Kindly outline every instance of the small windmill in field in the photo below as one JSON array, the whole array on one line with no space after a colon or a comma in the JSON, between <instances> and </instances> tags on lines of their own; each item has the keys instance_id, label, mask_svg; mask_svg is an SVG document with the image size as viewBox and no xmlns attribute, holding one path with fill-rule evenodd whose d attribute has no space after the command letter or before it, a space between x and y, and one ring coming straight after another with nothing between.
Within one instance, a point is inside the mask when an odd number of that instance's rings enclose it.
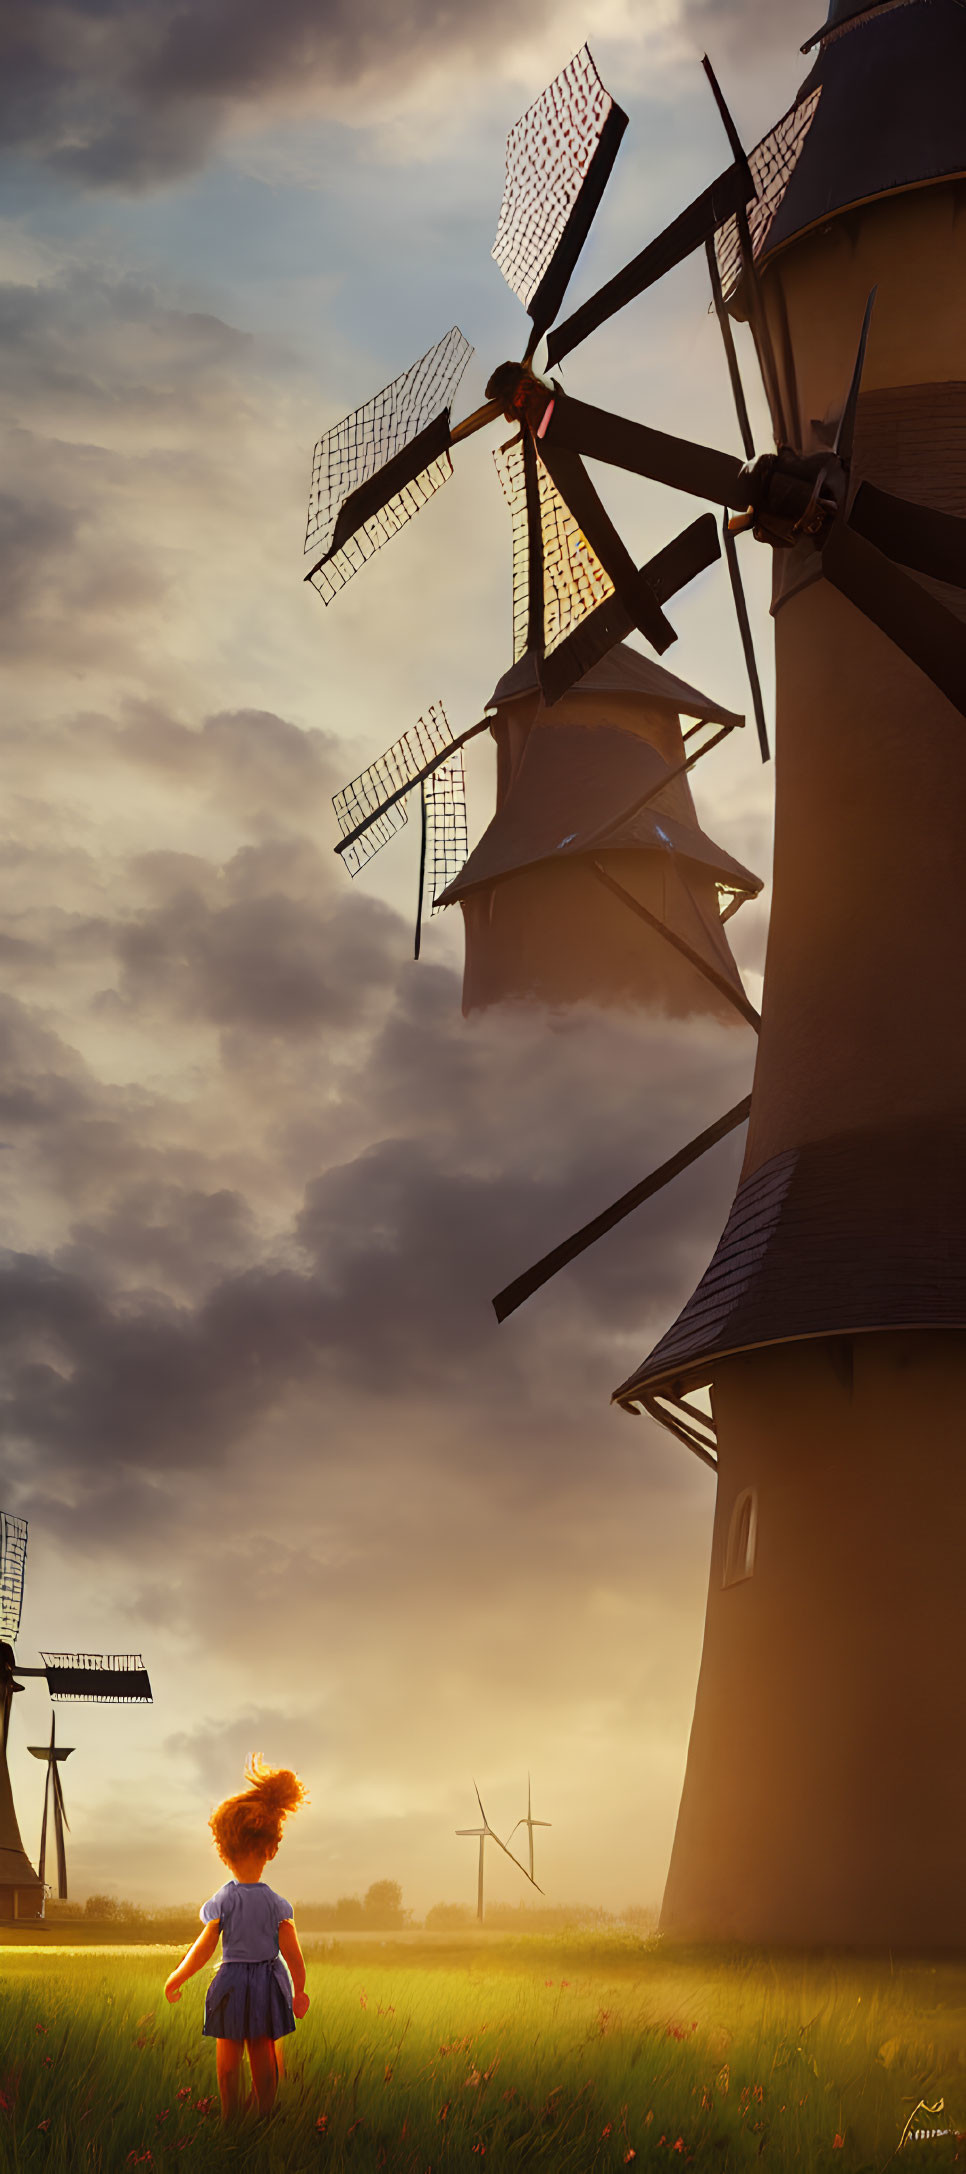
<instances>
[{"instance_id":1,"label":"small windmill in field","mask_svg":"<svg viewBox=\"0 0 966 2174\"><path fill-rule=\"evenodd\" d=\"M41 1667L24 1667L16 1661L11 1641L18 1636L22 1608L27 1532L26 1520L0 1512L0 1712L3 1718L0 1745L0 1920L43 1916L44 1873L49 1795L53 1789L53 1819L61 1898L66 1897L63 1796L57 1769L59 1761L70 1754L66 1747L56 1747L53 1725L50 1747L28 1747L48 1762L39 1872L35 1873L24 1851L14 1804L7 1762L7 1742L13 1695L24 1688L16 1676L45 1677L51 1701L121 1704L152 1702L151 1686L140 1655L43 1653Z\"/></svg>"},{"instance_id":2,"label":"small windmill in field","mask_svg":"<svg viewBox=\"0 0 966 2174\"><path fill-rule=\"evenodd\" d=\"M478 1788L474 1781L474 1787L483 1823L481 1827L455 1831L458 1836L478 1836L479 1842L477 1920L482 1924L484 1913L484 1865L486 1840L491 1840L503 1851L538 1891L542 1892L533 1876L532 1870L528 1873L488 1824Z\"/></svg>"},{"instance_id":3,"label":"small windmill in field","mask_svg":"<svg viewBox=\"0 0 966 2174\"><path fill-rule=\"evenodd\" d=\"M534 1854L533 1831L535 1827L540 1826L549 1828L552 1823L532 1818L531 1778L528 1772L528 1810L525 1817L518 1820L507 1839L508 1844L520 1825L524 1825L528 1828L529 1848L529 1876L532 1881L534 1877Z\"/></svg>"}]
</instances>

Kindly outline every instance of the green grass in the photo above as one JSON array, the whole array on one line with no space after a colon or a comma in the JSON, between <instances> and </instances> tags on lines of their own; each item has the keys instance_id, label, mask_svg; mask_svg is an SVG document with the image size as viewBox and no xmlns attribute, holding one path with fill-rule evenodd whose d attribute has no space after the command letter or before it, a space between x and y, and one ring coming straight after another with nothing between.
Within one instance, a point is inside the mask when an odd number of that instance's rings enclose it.
<instances>
[{"instance_id":1,"label":"green grass","mask_svg":"<svg viewBox=\"0 0 966 2174\"><path fill-rule=\"evenodd\" d=\"M205 1975L192 1979L175 2007L164 2002L163 1980L177 1951L158 1947L122 1952L0 1949L0 2169L234 2168L285 2171L386 2168L393 2174L543 2168L561 2174L651 2167L884 2170L918 2101L946 2103L930 2123L966 2131L966 1968L821 1959L677 1954L636 1938L560 1935L488 1946L457 1936L450 1947L352 1950L351 1942L307 1957L312 2007L286 2046L287 2069L274 2117L224 2130L219 2121L213 2045L200 2037ZM906 2144L896 2166L966 2164L966 2140Z\"/></svg>"}]
</instances>

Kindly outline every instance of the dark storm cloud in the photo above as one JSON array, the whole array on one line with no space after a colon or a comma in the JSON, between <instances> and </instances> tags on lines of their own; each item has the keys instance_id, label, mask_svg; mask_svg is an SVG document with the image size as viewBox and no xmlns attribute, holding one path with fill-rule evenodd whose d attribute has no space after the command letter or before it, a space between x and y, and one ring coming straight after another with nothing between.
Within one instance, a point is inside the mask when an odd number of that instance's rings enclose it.
<instances>
[{"instance_id":1,"label":"dark storm cloud","mask_svg":"<svg viewBox=\"0 0 966 2174\"><path fill-rule=\"evenodd\" d=\"M146 1280L160 1270L177 1277L183 1250L209 1247L222 1262L251 1243L244 1201L175 1187L119 1185L106 1215L74 1230L74 1269L22 1255L9 1255L0 1273L0 1344L5 1360L4 1430L13 1450L52 1484L100 1497L110 1475L216 1470L237 1454L258 1423L294 1393L309 1389L325 1409L354 1406L356 1430L386 1405L401 1415L425 1406L471 1414L473 1429L490 1437L490 1466L512 1465L524 1441L534 1470L550 1459L558 1488L572 1459L584 1460L588 1407L604 1409L614 1373L613 1344L671 1309L708 1233L708 1178L620 1233L537 1305L531 1321L498 1332L489 1303L494 1290L545 1245L647 1168L681 1131L684 1097L652 1093L645 1118L628 1106L620 1135L588 1137L581 1123L585 1084L563 1037L557 1057L555 1143L548 1161L544 1138L549 1075L534 1061L537 1022L521 1022L493 1046L477 1044L475 1094L424 1138L402 1092L395 1111L396 1131L310 1182L292 1233L242 1274L223 1274L200 1304L174 1304ZM343 1089L363 1098L372 1056L367 1047ZM91 1268L106 1259L113 1270L113 1289ZM727 1172L716 1166L711 1183L728 1194ZM740 1072L747 1063L735 1041L729 1061ZM529 1099L521 1082L528 1069L537 1073ZM428 1451L412 1468L432 1468Z\"/></svg>"},{"instance_id":2,"label":"dark storm cloud","mask_svg":"<svg viewBox=\"0 0 966 2174\"><path fill-rule=\"evenodd\" d=\"M278 0L269 8L260 0L68 0L34 0L32 7L11 10L0 47L0 131L9 146L40 158L57 171L90 187L150 188L199 167L237 108L311 102L323 109L353 90L379 94L404 88L417 76L453 59L472 63L521 30L528 38L549 13L549 0L537 0L522 19L512 0L490 0L484 9L460 6L458 0L422 0L401 10L392 0Z\"/></svg>"},{"instance_id":3,"label":"dark storm cloud","mask_svg":"<svg viewBox=\"0 0 966 2174\"><path fill-rule=\"evenodd\" d=\"M352 1025L372 1000L373 993L391 983L404 957L401 925L389 909L368 898L332 897L322 857L303 840L281 840L273 848L245 848L225 870L225 903L216 907L196 887L181 888L157 910L143 913L120 927L117 936L122 998L130 1004L160 1004L187 1018L202 1018L219 1027L241 1027L267 1034L306 1033ZM300 863L315 874L315 896L292 897L291 878Z\"/></svg>"}]
</instances>

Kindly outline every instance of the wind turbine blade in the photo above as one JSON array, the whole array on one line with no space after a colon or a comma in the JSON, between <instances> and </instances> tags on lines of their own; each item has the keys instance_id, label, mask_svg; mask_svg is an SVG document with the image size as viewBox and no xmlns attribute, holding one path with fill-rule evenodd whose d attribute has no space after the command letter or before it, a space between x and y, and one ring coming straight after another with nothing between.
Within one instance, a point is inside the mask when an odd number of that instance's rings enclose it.
<instances>
[{"instance_id":1,"label":"wind turbine blade","mask_svg":"<svg viewBox=\"0 0 966 2174\"><path fill-rule=\"evenodd\" d=\"M503 1289L492 1301L498 1321L504 1320L564 1267L579 1256L645 1201L652 1197L748 1118L751 1107L750 1094L655 1171Z\"/></svg>"},{"instance_id":2,"label":"wind turbine blade","mask_svg":"<svg viewBox=\"0 0 966 2174\"><path fill-rule=\"evenodd\" d=\"M852 459L855 419L873 311L878 287L873 287L868 298L849 390L834 442L834 451L847 467Z\"/></svg>"},{"instance_id":3,"label":"wind turbine blade","mask_svg":"<svg viewBox=\"0 0 966 2174\"><path fill-rule=\"evenodd\" d=\"M538 1892L543 1892L526 1868L513 1854L492 1830L488 1830L490 1836L523 1874L534 1885Z\"/></svg>"},{"instance_id":4,"label":"wind turbine blade","mask_svg":"<svg viewBox=\"0 0 966 2174\"><path fill-rule=\"evenodd\" d=\"M53 1761L48 1761L45 1779L44 1800L40 1846L38 1865L38 1876L41 1882L45 1882L46 1845L48 1817L48 1805Z\"/></svg>"},{"instance_id":5,"label":"wind turbine blade","mask_svg":"<svg viewBox=\"0 0 966 2174\"><path fill-rule=\"evenodd\" d=\"M59 1783L59 1777L54 1767L54 1828L58 1873L58 1899L67 1900L66 1856L64 1834L65 1819L62 1794Z\"/></svg>"}]
</instances>

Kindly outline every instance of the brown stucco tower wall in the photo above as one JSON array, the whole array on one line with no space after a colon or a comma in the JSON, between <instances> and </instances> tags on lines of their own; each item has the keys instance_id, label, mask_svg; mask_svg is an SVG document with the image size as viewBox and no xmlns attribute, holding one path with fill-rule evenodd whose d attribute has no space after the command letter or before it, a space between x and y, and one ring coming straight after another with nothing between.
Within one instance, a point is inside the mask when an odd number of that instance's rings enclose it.
<instances>
[{"instance_id":1,"label":"brown stucco tower wall","mask_svg":"<svg viewBox=\"0 0 966 2174\"><path fill-rule=\"evenodd\" d=\"M966 726L929 681L835 590L778 555L775 886L751 1122L739 1193L712 1264L679 1320L617 1397L627 1404L711 1386L719 1465L704 1645L683 1794L661 1921L673 1938L909 1948L966 1947L961 1806L966 1799L962 1577L955 1557L963 1516L963 1415L966 1410L966 898L962 838L966 799ZM763 267L765 296L801 445L812 450L841 409L869 288L879 285L857 430L854 470L907 497L966 516L966 185L957 177L917 181L911 152L898 186L789 236ZM966 79L966 24L961 11L912 1L829 46L825 71L852 69L861 126L861 84L894 68L892 112L903 113L902 64L918 97L942 37L959 40L959 85Z\"/></svg>"}]
</instances>

